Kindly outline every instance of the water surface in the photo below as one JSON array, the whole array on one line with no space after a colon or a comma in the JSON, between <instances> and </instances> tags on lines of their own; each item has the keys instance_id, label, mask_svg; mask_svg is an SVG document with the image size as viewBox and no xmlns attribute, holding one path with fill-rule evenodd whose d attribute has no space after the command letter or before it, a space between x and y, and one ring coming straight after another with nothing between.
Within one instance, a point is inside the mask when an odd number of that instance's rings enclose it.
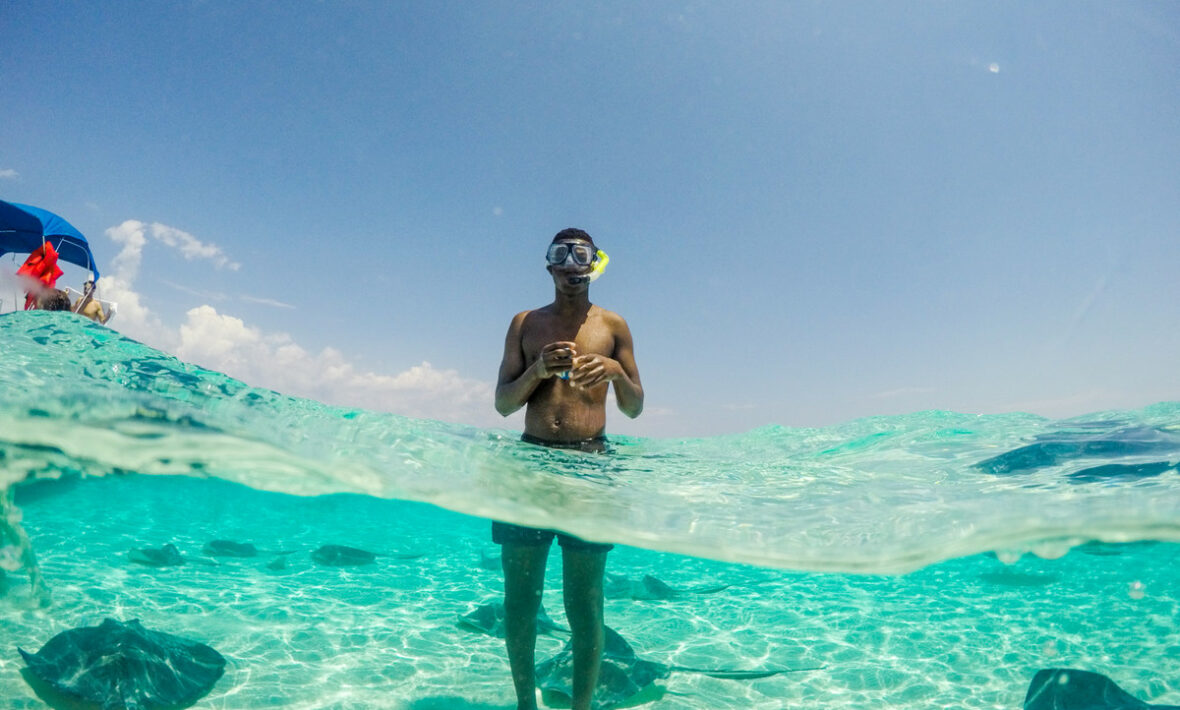
<instances>
[{"instance_id":1,"label":"water surface","mask_svg":"<svg viewBox=\"0 0 1180 710\"><path fill-rule=\"evenodd\" d=\"M1036 669L1066 665L1102 672L1145 701L1180 703L1178 600L1180 596L1180 405L1173 403L1057 421L1020 413L987 416L942 412L865 419L819 430L768 426L742 435L678 440L617 437L610 457L555 451L520 444L518 434L339 408L254 389L221 374L195 368L80 318L39 312L0 316L0 483L12 497L53 599L43 608L32 598L16 544L0 550L9 589L1 599L0 695L13 707L44 707L20 678L15 645L35 649L60 630L113 615L209 643L231 660L227 674L198 708L508 708L514 705L502 641L460 630L456 618L501 593L487 517L558 528L619 545L608 571L635 579L649 573L678 588L729 585L723 592L664 601L607 600L607 620L651 660L700 668L824 667L818 671L740 682L674 673L654 708L897 707L1017 708ZM321 544L345 544L383 553L372 566L344 569L318 567L308 554ZM266 552L290 552L282 569L269 567L273 554L240 561L203 557L202 544L218 537L253 543ZM128 562L130 549L175 544L191 563L154 570ZM543 603L562 624L559 565L553 562ZM562 638L541 637L539 659L558 651Z\"/></svg>"}]
</instances>

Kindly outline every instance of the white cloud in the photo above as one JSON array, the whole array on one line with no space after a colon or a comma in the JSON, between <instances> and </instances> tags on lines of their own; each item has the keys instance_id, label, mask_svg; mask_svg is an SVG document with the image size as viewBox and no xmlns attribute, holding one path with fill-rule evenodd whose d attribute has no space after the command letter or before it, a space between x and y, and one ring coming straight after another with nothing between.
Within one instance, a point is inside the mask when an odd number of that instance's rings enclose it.
<instances>
[{"instance_id":1,"label":"white cloud","mask_svg":"<svg viewBox=\"0 0 1180 710\"><path fill-rule=\"evenodd\" d=\"M186 312L187 321L179 329L180 341L175 355L189 362L228 374L249 383L335 405L350 406L450 421L471 422L472 416L491 408L493 389L490 383L464 378L455 370L439 370L426 361L393 376L358 369L338 349L326 348L317 354L309 353L284 333L267 333L235 317L219 313L211 306L203 305Z\"/></svg>"},{"instance_id":2,"label":"white cloud","mask_svg":"<svg viewBox=\"0 0 1180 710\"><path fill-rule=\"evenodd\" d=\"M180 292L208 301L224 301L228 300L228 296L220 292L196 289L161 278L160 282Z\"/></svg>"},{"instance_id":3,"label":"white cloud","mask_svg":"<svg viewBox=\"0 0 1180 710\"><path fill-rule=\"evenodd\" d=\"M211 261L219 268L227 268L235 271L240 268L240 264L229 260L219 247L215 245L203 243L188 233L159 223L152 223L150 227L152 236L162 242L179 250L187 260L200 259L207 259Z\"/></svg>"},{"instance_id":4,"label":"white cloud","mask_svg":"<svg viewBox=\"0 0 1180 710\"><path fill-rule=\"evenodd\" d=\"M122 247L98 285L102 298L118 302L118 315L109 324L124 334L197 365L233 376L249 384L336 405L358 407L410 416L489 426L505 426L492 410L493 383L462 377L456 370L439 370L426 361L394 375L360 369L338 350L328 347L313 355L284 333L264 330L206 304L187 310L185 322L176 327L165 323L147 307L134 287L146 248L153 240L181 251L186 257L207 259L215 265L238 269L218 247L204 244L191 235L172 227L129 220L106 231L107 236ZM246 296L242 299L287 308L289 304L268 299Z\"/></svg>"},{"instance_id":5,"label":"white cloud","mask_svg":"<svg viewBox=\"0 0 1180 710\"><path fill-rule=\"evenodd\" d=\"M12 169L0 169L0 179L11 180L15 180L19 178L19 175L16 170Z\"/></svg>"},{"instance_id":6,"label":"white cloud","mask_svg":"<svg viewBox=\"0 0 1180 710\"><path fill-rule=\"evenodd\" d=\"M128 336L165 351L173 351L178 340L141 301L139 294L134 289L134 282L137 277L147 239L142 223L130 220L118 226L107 229L105 233L113 241L123 246L113 260L110 272L100 278L97 285L99 295L104 299L117 303L117 315L110 325Z\"/></svg>"},{"instance_id":7,"label":"white cloud","mask_svg":"<svg viewBox=\"0 0 1180 710\"><path fill-rule=\"evenodd\" d=\"M251 295L242 295L240 297L243 301L287 309L295 309L293 305L270 298L250 296Z\"/></svg>"},{"instance_id":8,"label":"white cloud","mask_svg":"<svg viewBox=\"0 0 1180 710\"><path fill-rule=\"evenodd\" d=\"M110 228L106 232L109 237L118 243L123 245L123 249L115 259L115 268L128 270L137 273L143 250L149 236L179 251L187 260L204 259L211 261L217 268L226 268L237 271L241 265L230 261L218 246L211 244L205 244L189 233L160 223L145 224L136 220L127 220L118 226Z\"/></svg>"}]
</instances>

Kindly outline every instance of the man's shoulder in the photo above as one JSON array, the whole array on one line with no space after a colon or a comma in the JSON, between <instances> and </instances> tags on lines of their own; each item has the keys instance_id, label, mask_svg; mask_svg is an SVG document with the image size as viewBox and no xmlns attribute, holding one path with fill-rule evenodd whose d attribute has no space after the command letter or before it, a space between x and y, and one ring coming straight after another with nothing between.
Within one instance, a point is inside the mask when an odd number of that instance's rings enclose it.
<instances>
[{"instance_id":1,"label":"man's shoulder","mask_svg":"<svg viewBox=\"0 0 1180 710\"><path fill-rule=\"evenodd\" d=\"M542 307L521 311L514 316L511 323L511 328L521 331L531 330L544 323L546 318L551 315L549 306L542 306Z\"/></svg>"},{"instance_id":2,"label":"man's shoulder","mask_svg":"<svg viewBox=\"0 0 1180 710\"><path fill-rule=\"evenodd\" d=\"M594 305L592 314L603 321L612 326L626 326L626 321L621 315L613 311Z\"/></svg>"},{"instance_id":3,"label":"man's shoulder","mask_svg":"<svg viewBox=\"0 0 1180 710\"><path fill-rule=\"evenodd\" d=\"M543 308L536 308L532 309L529 309L518 312L513 318L513 322L517 323L521 322L533 314L543 310Z\"/></svg>"},{"instance_id":4,"label":"man's shoulder","mask_svg":"<svg viewBox=\"0 0 1180 710\"><path fill-rule=\"evenodd\" d=\"M542 306L540 307L521 311L514 316L513 321L519 323L531 317L543 316L551 312L551 306Z\"/></svg>"}]
</instances>

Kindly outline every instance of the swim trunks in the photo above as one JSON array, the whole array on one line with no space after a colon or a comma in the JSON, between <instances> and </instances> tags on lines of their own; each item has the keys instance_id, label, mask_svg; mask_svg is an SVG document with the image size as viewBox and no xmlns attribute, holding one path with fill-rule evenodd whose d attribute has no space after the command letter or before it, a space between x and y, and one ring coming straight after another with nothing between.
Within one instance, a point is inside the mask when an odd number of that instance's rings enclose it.
<instances>
[{"instance_id":1,"label":"swim trunks","mask_svg":"<svg viewBox=\"0 0 1180 710\"><path fill-rule=\"evenodd\" d=\"M607 453L609 449L606 437L602 435L590 438L567 442L562 442L547 440L526 433L521 435L521 442L552 448L581 451L587 453Z\"/></svg>"},{"instance_id":2,"label":"swim trunks","mask_svg":"<svg viewBox=\"0 0 1180 710\"><path fill-rule=\"evenodd\" d=\"M531 546L550 546L555 536L561 548L596 552L608 552L615 547L611 544L606 544L590 542L569 534L552 530L540 529L493 521L492 526L492 537L495 544L511 544ZM557 442L545 440L528 434L522 434L521 440L527 443L553 448L575 450L590 453L607 453L609 444L604 436L570 442Z\"/></svg>"}]
</instances>

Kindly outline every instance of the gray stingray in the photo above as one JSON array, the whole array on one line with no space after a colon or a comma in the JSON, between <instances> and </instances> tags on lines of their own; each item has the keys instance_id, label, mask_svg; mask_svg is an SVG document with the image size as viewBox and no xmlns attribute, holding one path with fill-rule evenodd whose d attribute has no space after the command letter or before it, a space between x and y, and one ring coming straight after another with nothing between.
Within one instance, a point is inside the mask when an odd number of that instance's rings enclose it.
<instances>
[{"instance_id":1,"label":"gray stingray","mask_svg":"<svg viewBox=\"0 0 1180 710\"><path fill-rule=\"evenodd\" d=\"M1137 464L1107 464L1088 468L1073 472L1068 475L1069 480L1080 483L1133 481L1158 476L1168 471L1176 469L1176 465L1166 461Z\"/></svg>"},{"instance_id":2,"label":"gray stingray","mask_svg":"<svg viewBox=\"0 0 1180 710\"><path fill-rule=\"evenodd\" d=\"M226 661L218 652L206 645L166 633L145 629L136 619L123 623L107 618L100 626L71 629L55 635L35 655L18 648L27 665L25 678L47 702L58 700L80 700L99 705L105 710L147 710L151 708L182 708L191 705L210 691L224 672Z\"/></svg>"},{"instance_id":3,"label":"gray stingray","mask_svg":"<svg viewBox=\"0 0 1180 710\"><path fill-rule=\"evenodd\" d=\"M500 571L502 568L502 558L498 555L488 555L485 551L481 551L479 567L486 570L493 571Z\"/></svg>"},{"instance_id":4,"label":"gray stingray","mask_svg":"<svg viewBox=\"0 0 1180 710\"><path fill-rule=\"evenodd\" d=\"M480 606L473 611L461 617L457 623L460 628L500 638L505 638L504 622L505 616L505 608L502 602L492 602ZM538 609L537 620L537 633L551 633L559 632L569 634L570 630L555 624L542 607Z\"/></svg>"},{"instance_id":5,"label":"gray stingray","mask_svg":"<svg viewBox=\"0 0 1180 710\"><path fill-rule=\"evenodd\" d=\"M595 696L595 707L600 710L634 705L658 699L663 696L663 689L656 685L656 681L664 679L674 672L696 673L724 679L749 680L764 678L785 673L815 670L820 668L778 669L747 671L700 669L669 665L640 659L632 648L619 634L609 627L605 627L605 643ZM570 707L572 696L573 651L572 644L568 644L555 656L536 665L537 686L541 691L544 702L551 707Z\"/></svg>"},{"instance_id":6,"label":"gray stingray","mask_svg":"<svg viewBox=\"0 0 1180 710\"><path fill-rule=\"evenodd\" d=\"M217 557L251 558L259 556L259 550L252 543L239 543L232 540L211 540L203 546L202 553L208 556Z\"/></svg>"},{"instance_id":7,"label":"gray stingray","mask_svg":"<svg viewBox=\"0 0 1180 710\"><path fill-rule=\"evenodd\" d=\"M1180 706L1149 704L1132 696L1104 675L1092 672L1072 669L1045 669L1037 672L1030 684L1023 706L1024 710L1180 710Z\"/></svg>"},{"instance_id":8,"label":"gray stingray","mask_svg":"<svg viewBox=\"0 0 1180 710\"><path fill-rule=\"evenodd\" d=\"M1133 426L1113 429L1105 432L1089 432L1066 431L1037 436L1033 442L977 463L974 467L992 474L1023 473L1076 460L1117 459L1129 456L1158 456L1171 457L1180 452L1180 438L1174 433L1160 428ZM1096 467L1077 472L1071 478L1083 482L1113 478L1127 480L1155 476L1175 466L1171 463L1155 462L1136 465L1114 464Z\"/></svg>"},{"instance_id":9,"label":"gray stingray","mask_svg":"<svg viewBox=\"0 0 1180 710\"><path fill-rule=\"evenodd\" d=\"M152 567L162 567L183 565L185 560L175 545L169 543L160 548L140 548L129 551L128 556L129 561Z\"/></svg>"},{"instance_id":10,"label":"gray stingray","mask_svg":"<svg viewBox=\"0 0 1180 710\"><path fill-rule=\"evenodd\" d=\"M721 585L687 588L680 589L671 587L662 581L650 575L645 575L639 580L633 580L625 576L607 573L604 580L604 594L606 598L615 599L654 600L668 600L680 598L692 594L710 594L726 590L730 585Z\"/></svg>"},{"instance_id":11,"label":"gray stingray","mask_svg":"<svg viewBox=\"0 0 1180 710\"><path fill-rule=\"evenodd\" d=\"M341 545L324 545L311 553L312 559L318 564L329 566L357 566L375 563L376 554L365 550Z\"/></svg>"},{"instance_id":12,"label":"gray stingray","mask_svg":"<svg viewBox=\"0 0 1180 710\"><path fill-rule=\"evenodd\" d=\"M177 566L183 565L190 561L205 565L217 566L216 562L201 559L191 560L183 556L174 544L168 543L159 548L137 548L128 552L128 560L134 563L157 568Z\"/></svg>"},{"instance_id":13,"label":"gray stingray","mask_svg":"<svg viewBox=\"0 0 1180 710\"><path fill-rule=\"evenodd\" d=\"M280 556L293 554L294 550L285 550L275 551L261 550L251 543L242 543L230 540L218 539L206 543L202 549L202 554L212 557L247 558L253 558L262 555Z\"/></svg>"},{"instance_id":14,"label":"gray stingray","mask_svg":"<svg viewBox=\"0 0 1180 710\"><path fill-rule=\"evenodd\" d=\"M320 565L337 567L360 566L374 563L379 555L402 560L416 559L422 557L422 554L392 554L382 555L361 549L342 545L329 544L322 546L311 553L312 560Z\"/></svg>"}]
</instances>

